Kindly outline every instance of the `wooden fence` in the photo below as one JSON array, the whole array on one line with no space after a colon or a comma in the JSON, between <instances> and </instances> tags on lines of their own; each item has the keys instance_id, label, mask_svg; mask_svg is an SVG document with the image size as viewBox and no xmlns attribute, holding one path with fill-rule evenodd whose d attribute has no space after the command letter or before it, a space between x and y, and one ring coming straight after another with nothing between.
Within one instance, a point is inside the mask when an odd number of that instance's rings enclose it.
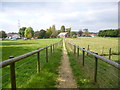
<instances>
[{"instance_id":1,"label":"wooden fence","mask_svg":"<svg viewBox=\"0 0 120 90\"><path fill-rule=\"evenodd\" d=\"M72 52L73 52L76 57L77 55L77 59L78 57L82 59L79 60L83 59L82 60L81 62L83 67L85 67L85 63L90 62L91 62L90 64L86 64L86 66L91 66L93 63L93 77L92 77L94 82L96 83L99 81L97 80L98 78L102 77L101 80L102 78L107 79L105 78L104 77L104 75L103 77L102 74L100 74L101 76L100 77L98 76L97 76L99 71L98 68L105 68L102 70L105 70L104 74L108 75L106 76L106 77L110 77L111 81L114 77L115 79L116 80L112 83L116 83L117 84L116 87L119 87L120 75L119 77L118 72L120 72L120 64L117 63L111 60L105 58L99 55L97 54L99 53L93 53L95 52L87 51L89 50L89 46L87 50L85 48L80 48L82 47L77 46L74 44L70 42L66 41L67 47L70 47L70 50L72 47ZM108 69L110 68L98 67L99 66L100 66L98 62L100 62L98 61L103 62L107 65L105 66L109 66L113 68L113 72L115 68L116 70L117 68L117 72L116 73L112 73L112 69L111 71L108 71L112 68ZM89 57L88 56L88 54L93 57L90 57L93 59L89 60L88 59L88 58L85 57ZM111 84L111 87L114 87L112 84L106 81L108 84ZM78 51L81 51L81 58L80 56L80 52ZM107 74L109 73L112 75L109 75ZM85 58L87 59L85 61ZM95 62L92 62L93 60ZM117 75L114 74L118 73L117 74ZM113 75L112 76L112 77L109 76ZM104 86L107 87L107 86L108 85ZM102 83L101 81L100 83Z\"/></svg>"},{"instance_id":2,"label":"wooden fence","mask_svg":"<svg viewBox=\"0 0 120 90\"><path fill-rule=\"evenodd\" d=\"M50 47L50 54L51 56L55 48L55 45L58 45L63 42L62 41L61 39L59 42L49 45L34 51L21 55L17 57L10 56L9 59L6 60L1 62L0 65L0 69L1 69L9 65L10 65L10 72L11 84L11 88L15 90L16 88L16 80L15 67L15 63L24 59L25 58L26 58L35 54L37 54L37 71L39 74L40 70L40 52L45 49L46 49L46 62L48 62L48 47Z\"/></svg>"}]
</instances>

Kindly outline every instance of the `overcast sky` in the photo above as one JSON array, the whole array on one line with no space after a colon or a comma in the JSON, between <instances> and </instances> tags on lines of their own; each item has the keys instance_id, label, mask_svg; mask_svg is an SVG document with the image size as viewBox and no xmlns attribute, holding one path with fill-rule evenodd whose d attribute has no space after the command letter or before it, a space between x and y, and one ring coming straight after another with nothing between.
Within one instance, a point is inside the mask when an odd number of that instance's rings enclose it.
<instances>
[{"instance_id":1,"label":"overcast sky","mask_svg":"<svg viewBox=\"0 0 120 90\"><path fill-rule=\"evenodd\" d=\"M0 30L3 30L7 32L18 32L18 20L20 20L20 26L23 27L23 26L27 27L31 27L36 31L41 29L45 29L45 30L54 24L56 27L56 29L60 29L61 25L65 25L67 27L65 28L71 27L73 31L74 30L77 30L85 28L89 28L87 29L92 32L97 32L102 29L118 28L118 3L116 2L1 2L0 5Z\"/></svg>"}]
</instances>

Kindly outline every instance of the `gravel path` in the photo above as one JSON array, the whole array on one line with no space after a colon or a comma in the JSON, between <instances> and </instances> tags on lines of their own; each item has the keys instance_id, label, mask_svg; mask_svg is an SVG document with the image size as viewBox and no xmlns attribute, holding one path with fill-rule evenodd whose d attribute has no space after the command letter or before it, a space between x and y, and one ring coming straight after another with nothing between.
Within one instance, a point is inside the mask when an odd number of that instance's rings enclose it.
<instances>
[{"instance_id":1,"label":"gravel path","mask_svg":"<svg viewBox=\"0 0 120 90\"><path fill-rule=\"evenodd\" d=\"M63 54L61 66L59 68L59 72L58 83L59 83L57 87L60 88L77 88L77 85L74 78L73 77L72 71L70 66L69 59L67 55L67 51L65 46L65 42L63 40Z\"/></svg>"}]
</instances>

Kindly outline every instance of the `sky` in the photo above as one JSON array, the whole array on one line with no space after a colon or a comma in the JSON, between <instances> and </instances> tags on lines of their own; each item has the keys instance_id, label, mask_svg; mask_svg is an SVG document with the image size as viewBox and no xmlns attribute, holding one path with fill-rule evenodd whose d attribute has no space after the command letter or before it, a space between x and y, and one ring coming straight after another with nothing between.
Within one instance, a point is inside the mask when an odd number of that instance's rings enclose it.
<instances>
[{"instance_id":1,"label":"sky","mask_svg":"<svg viewBox=\"0 0 120 90\"><path fill-rule=\"evenodd\" d=\"M75 0L76 1L66 2L65 1L59 2L51 1L50 3L49 1L43 2L45 1L37 2L34 1L30 2L14 2L7 0L9 1L1 1L0 4L0 30L3 30L7 32L7 33L12 32L17 32L19 31L18 22L20 23L20 27L32 27L34 31L36 31L42 29L46 30L48 28L53 25L55 25L57 30L60 30L60 28L63 24L67 28L71 27L72 29L72 31L77 31L81 29L87 28L90 32L98 32L99 30L110 29L114 29L118 28L118 2L110 1L112 2L78 2Z\"/></svg>"}]
</instances>

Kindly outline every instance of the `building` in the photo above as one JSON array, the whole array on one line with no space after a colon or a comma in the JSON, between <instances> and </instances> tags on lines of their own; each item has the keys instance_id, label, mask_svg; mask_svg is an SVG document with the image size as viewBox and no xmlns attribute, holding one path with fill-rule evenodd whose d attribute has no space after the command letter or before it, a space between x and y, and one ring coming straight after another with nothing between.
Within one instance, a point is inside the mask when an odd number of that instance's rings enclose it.
<instances>
[{"instance_id":1,"label":"building","mask_svg":"<svg viewBox=\"0 0 120 90\"><path fill-rule=\"evenodd\" d=\"M69 32L60 32L62 33L58 34L58 37L63 38L67 37L68 33Z\"/></svg>"},{"instance_id":2,"label":"building","mask_svg":"<svg viewBox=\"0 0 120 90\"><path fill-rule=\"evenodd\" d=\"M7 35L7 39L15 39L15 40L21 37L20 36L18 33L8 33Z\"/></svg>"},{"instance_id":3,"label":"building","mask_svg":"<svg viewBox=\"0 0 120 90\"><path fill-rule=\"evenodd\" d=\"M87 37L96 37L98 35L96 34L86 34Z\"/></svg>"}]
</instances>

